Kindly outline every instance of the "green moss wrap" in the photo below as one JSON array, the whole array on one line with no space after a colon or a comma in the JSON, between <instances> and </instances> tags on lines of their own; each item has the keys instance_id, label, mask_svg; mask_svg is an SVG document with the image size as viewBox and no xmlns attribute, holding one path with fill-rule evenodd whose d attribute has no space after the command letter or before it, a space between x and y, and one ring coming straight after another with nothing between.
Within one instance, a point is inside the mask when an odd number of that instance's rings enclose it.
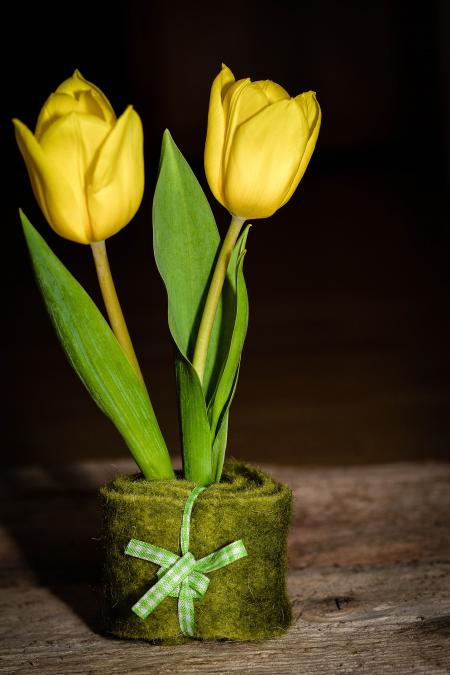
<instances>
[{"instance_id":1,"label":"green moss wrap","mask_svg":"<svg viewBox=\"0 0 450 675\"><path fill-rule=\"evenodd\" d=\"M253 467L240 463L229 463L225 465L221 482L213 484L200 494L194 505L191 518L190 551L198 560L235 540L242 539L249 555L209 574L210 584L204 597L194 601L196 630L195 638L247 640L270 638L282 634L291 623L291 608L286 591L287 538L292 499L291 489ZM149 641L176 643L190 640L182 635L179 627L176 598L167 597L144 621L133 613L130 608L156 581L157 564L124 555L124 550L131 537L180 553L179 539L182 514L185 502L195 484L184 480L166 481L147 481L138 475L118 477L100 489L104 516L105 570L105 614L108 630L119 637L144 639Z\"/></svg>"}]
</instances>

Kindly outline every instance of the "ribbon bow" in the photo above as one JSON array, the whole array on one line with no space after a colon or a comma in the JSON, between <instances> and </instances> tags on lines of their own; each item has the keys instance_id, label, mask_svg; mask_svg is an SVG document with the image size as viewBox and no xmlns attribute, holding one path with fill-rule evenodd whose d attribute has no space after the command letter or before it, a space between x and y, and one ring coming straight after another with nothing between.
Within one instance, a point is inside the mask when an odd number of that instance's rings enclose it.
<instances>
[{"instance_id":1,"label":"ribbon bow","mask_svg":"<svg viewBox=\"0 0 450 675\"><path fill-rule=\"evenodd\" d=\"M202 487L195 487L188 497L184 507L180 535L181 557L163 548L134 539L130 540L125 550L125 554L161 565L157 575L159 580L132 606L132 611L142 619L146 619L166 597L178 597L178 617L181 630L185 635L193 636L195 628L194 615L194 599L198 599L204 596L208 588L210 579L204 574L221 568L243 557L248 555L242 540L238 540L198 560L189 551L190 521L193 505L197 497L206 488Z\"/></svg>"}]
</instances>

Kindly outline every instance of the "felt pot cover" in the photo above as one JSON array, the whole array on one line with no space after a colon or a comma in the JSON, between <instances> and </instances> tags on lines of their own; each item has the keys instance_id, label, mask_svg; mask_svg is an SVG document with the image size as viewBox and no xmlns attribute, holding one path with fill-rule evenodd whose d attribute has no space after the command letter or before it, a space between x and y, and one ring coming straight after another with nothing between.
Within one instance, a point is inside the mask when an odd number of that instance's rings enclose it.
<instances>
[{"instance_id":1,"label":"felt pot cover","mask_svg":"<svg viewBox=\"0 0 450 675\"><path fill-rule=\"evenodd\" d=\"M195 622L194 638L248 640L270 638L282 634L291 623L291 608L286 591L287 538L292 499L291 491L286 485L276 482L266 474L248 465L232 462L225 465L221 482L212 484L200 494L194 504L191 517L189 550L197 560L236 540L242 540L249 555L208 574L210 581L208 589L202 598L194 600ZM124 554L125 549L131 538L159 546L180 556L180 532L183 509L194 484L185 480L147 481L140 475L118 477L100 489L103 508L105 559L104 577L106 630L120 637L174 643L186 641L179 624L176 598L166 597L145 620L136 616L131 608L156 581L159 565Z\"/></svg>"}]
</instances>

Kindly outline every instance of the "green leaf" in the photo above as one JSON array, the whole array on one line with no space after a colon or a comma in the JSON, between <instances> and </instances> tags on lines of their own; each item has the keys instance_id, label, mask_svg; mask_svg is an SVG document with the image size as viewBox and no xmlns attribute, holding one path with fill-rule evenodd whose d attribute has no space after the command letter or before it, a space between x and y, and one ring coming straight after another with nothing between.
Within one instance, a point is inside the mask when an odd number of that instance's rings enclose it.
<instances>
[{"instance_id":1,"label":"green leaf","mask_svg":"<svg viewBox=\"0 0 450 675\"><path fill-rule=\"evenodd\" d=\"M175 478L168 452L145 388L138 378L107 323L89 296L54 254L21 211L21 220L37 279L50 316L62 345L73 367L99 407L113 422L123 437L138 465L147 479L170 479Z\"/></svg>"},{"instance_id":2,"label":"green leaf","mask_svg":"<svg viewBox=\"0 0 450 675\"><path fill-rule=\"evenodd\" d=\"M248 227L241 236L232 254L210 340L202 388L192 365L192 358L204 304L221 242L209 204L195 176L167 130L163 137L159 175L153 203L153 240L156 263L167 290L169 310L169 327L177 348L177 383L185 469L190 472L190 478L198 483L207 484L213 480L218 469L220 475L226 443L228 411L235 385L246 325L245 313L247 298L242 271L239 282L237 271L240 253L244 250ZM210 429L210 420L213 425L213 433L209 432L208 446L206 428ZM197 401L199 407L194 411L193 401ZM237 286L239 286L240 305L237 298ZM208 465L211 473L207 478Z\"/></svg>"},{"instance_id":3,"label":"green leaf","mask_svg":"<svg viewBox=\"0 0 450 675\"><path fill-rule=\"evenodd\" d=\"M211 436L203 390L197 373L192 365L179 353L176 359L176 372L183 452L183 468L184 478L194 482L199 485L207 485L213 481L211 450Z\"/></svg>"},{"instance_id":4,"label":"green leaf","mask_svg":"<svg viewBox=\"0 0 450 675\"><path fill-rule=\"evenodd\" d=\"M219 430L213 443L212 456L213 475L216 482L219 482L221 477L225 456L228 434L228 411L224 416L220 425Z\"/></svg>"},{"instance_id":5,"label":"green leaf","mask_svg":"<svg viewBox=\"0 0 450 675\"><path fill-rule=\"evenodd\" d=\"M243 347L247 330L249 313L248 298L243 272L243 263L245 255L245 246L250 226L249 224L242 234L233 254L237 260L233 266L235 270L235 278L234 289L235 293L234 304L234 324L228 353L215 391L208 409L212 438L214 439L217 431L220 427L221 421L228 412L233 397L237 382L237 376Z\"/></svg>"},{"instance_id":6,"label":"green leaf","mask_svg":"<svg viewBox=\"0 0 450 675\"><path fill-rule=\"evenodd\" d=\"M169 310L169 327L177 347L187 360L191 363L203 307L220 244L220 236L209 204L197 179L167 130L163 136L159 174L153 202L153 241L156 264L167 289ZM222 318L222 303L220 303L210 343L203 384L206 393L216 385L211 382L221 366L217 362L217 356Z\"/></svg>"}]
</instances>

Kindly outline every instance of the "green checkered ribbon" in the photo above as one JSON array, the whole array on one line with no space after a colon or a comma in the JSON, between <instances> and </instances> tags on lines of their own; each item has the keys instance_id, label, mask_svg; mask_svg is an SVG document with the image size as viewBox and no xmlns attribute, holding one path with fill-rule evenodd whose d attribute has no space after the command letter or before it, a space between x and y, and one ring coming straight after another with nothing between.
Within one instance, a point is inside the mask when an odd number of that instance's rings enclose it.
<instances>
[{"instance_id":1,"label":"green checkered ribbon","mask_svg":"<svg viewBox=\"0 0 450 675\"><path fill-rule=\"evenodd\" d=\"M198 599L204 596L208 588L210 579L205 574L221 568L243 557L248 555L242 540L238 540L198 560L189 551L190 522L193 505L198 496L206 488L202 487L195 487L185 502L180 533L181 557L163 548L134 539L130 540L125 550L125 554L141 559L150 561L160 566L158 573L158 581L132 606L132 611L142 619L146 619L166 597L173 597L178 598L178 616L181 629L184 635L193 636L195 631L194 612L194 599Z\"/></svg>"}]
</instances>

